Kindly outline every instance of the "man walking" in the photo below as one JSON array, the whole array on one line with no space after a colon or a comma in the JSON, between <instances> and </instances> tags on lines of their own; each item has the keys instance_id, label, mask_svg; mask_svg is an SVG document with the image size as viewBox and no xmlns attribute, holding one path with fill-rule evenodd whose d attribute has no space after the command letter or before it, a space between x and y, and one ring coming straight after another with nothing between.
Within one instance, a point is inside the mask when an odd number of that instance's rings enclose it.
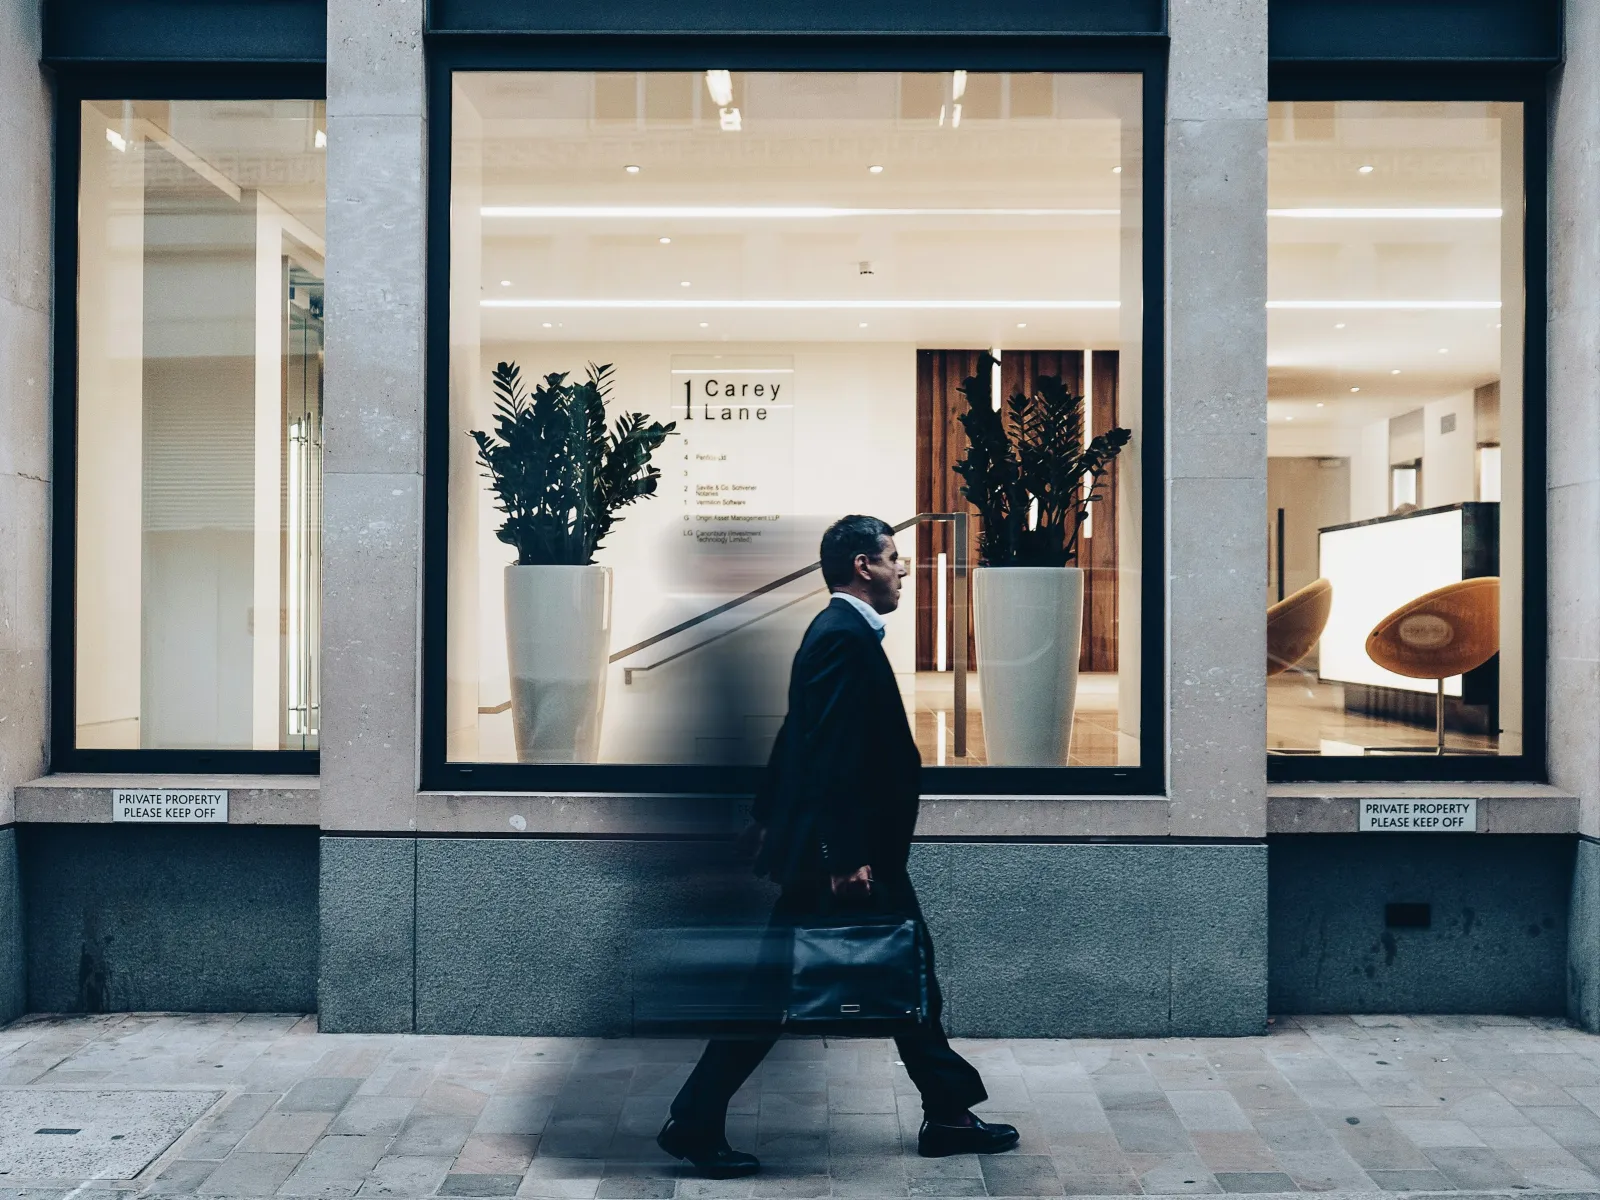
<instances>
[{"instance_id":1,"label":"man walking","mask_svg":"<svg viewBox=\"0 0 1600 1200\"><path fill-rule=\"evenodd\" d=\"M822 913L831 897L852 897L920 918L921 913L906 868L919 800L920 758L889 662L881 646L886 616L897 608L907 565L899 558L891 527L877 518L852 514L831 525L821 540L821 570L832 600L810 624L792 666L786 720L776 742L754 814L761 835L756 869L782 886L772 924L791 925ZM933 969L932 944L923 928L930 989L929 1022L895 1038L900 1057L923 1099L924 1119L918 1138L919 1153L929 1157L1010 1150L1019 1140L1014 1127L983 1122L969 1110L988 1096L976 1069L950 1047L940 1023L942 1001ZM675 1099L657 1144L710 1178L742 1177L760 1170L756 1157L731 1149L724 1136L727 1105L776 1042L776 1037L713 1040Z\"/></svg>"}]
</instances>

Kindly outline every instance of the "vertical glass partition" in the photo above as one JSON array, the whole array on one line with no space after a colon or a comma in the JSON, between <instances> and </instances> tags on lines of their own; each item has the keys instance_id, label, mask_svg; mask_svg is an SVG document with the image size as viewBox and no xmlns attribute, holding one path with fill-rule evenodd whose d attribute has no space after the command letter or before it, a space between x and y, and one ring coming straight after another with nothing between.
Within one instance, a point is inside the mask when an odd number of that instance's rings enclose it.
<instances>
[{"instance_id":1,"label":"vertical glass partition","mask_svg":"<svg viewBox=\"0 0 1600 1200\"><path fill-rule=\"evenodd\" d=\"M317 747L322 425L322 310L325 125L320 101L90 101L82 104L79 209L75 697L76 746L85 749L313 749Z\"/></svg>"},{"instance_id":2,"label":"vertical glass partition","mask_svg":"<svg viewBox=\"0 0 1600 1200\"><path fill-rule=\"evenodd\" d=\"M806 625L828 599L816 565L822 529L849 512L887 520L912 568L883 642L927 766L1132 766L1140 763L1143 139L1138 74L704 72L458 72L453 76L449 386L447 758L452 763L756 764L764 761L785 710L789 665ZM961 417L1010 405L1013 396L1037 416L1028 483L1013 515L1040 553L991 563L1000 531L961 491L970 442ZM573 500L600 468L563 416L603 402L609 429L629 413L663 429L651 453L655 491L623 507L597 546L557 552L533 533L559 525L563 546L597 517ZM1047 621L980 582L1033 562L1082 572L1081 607ZM1006 669L1034 653L984 639L1023 630L1059 649L1060 677L1045 690ZM1075 538L1049 547L1056 506L1095 494ZM1048 750L1000 745L1029 721L1047 726ZM1122 452L1090 473L1082 449L1110 436ZM526 413L517 448L504 443L509 411Z\"/></svg>"}]
</instances>

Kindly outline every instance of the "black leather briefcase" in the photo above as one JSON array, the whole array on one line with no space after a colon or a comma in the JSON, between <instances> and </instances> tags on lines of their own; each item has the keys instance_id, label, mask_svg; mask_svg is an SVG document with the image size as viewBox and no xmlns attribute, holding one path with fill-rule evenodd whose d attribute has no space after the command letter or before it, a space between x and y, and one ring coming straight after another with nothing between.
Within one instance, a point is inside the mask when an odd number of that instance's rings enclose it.
<instances>
[{"instance_id":1,"label":"black leather briefcase","mask_svg":"<svg viewBox=\"0 0 1600 1200\"><path fill-rule=\"evenodd\" d=\"M880 1037L913 1028L928 1020L927 968L919 922L910 918L869 922L808 924L793 928L792 965L784 1024L791 1032Z\"/></svg>"}]
</instances>

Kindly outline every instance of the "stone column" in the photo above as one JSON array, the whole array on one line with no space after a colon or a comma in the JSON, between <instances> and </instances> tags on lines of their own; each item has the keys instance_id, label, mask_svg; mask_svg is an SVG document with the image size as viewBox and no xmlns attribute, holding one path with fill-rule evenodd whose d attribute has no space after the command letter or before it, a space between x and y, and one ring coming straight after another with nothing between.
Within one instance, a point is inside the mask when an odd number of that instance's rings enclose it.
<instances>
[{"instance_id":1,"label":"stone column","mask_svg":"<svg viewBox=\"0 0 1600 1200\"><path fill-rule=\"evenodd\" d=\"M22 934L14 821L14 788L45 773L48 732L48 560L51 524L50 397L51 365L51 96L38 60L41 52L41 0L0 0L0 163L0 303L0 557L0 709L0 877L0 1021L11 1021L25 1009Z\"/></svg>"},{"instance_id":2,"label":"stone column","mask_svg":"<svg viewBox=\"0 0 1600 1200\"><path fill-rule=\"evenodd\" d=\"M1550 780L1580 798L1579 831L1587 839L1600 838L1600 627L1595 618L1600 599L1600 331L1600 89L1600 7L1587 0L1568 0L1566 7L1566 59L1552 91L1549 194L1548 355L1548 716ZM1578 843L1569 928L1569 1015L1589 1030L1600 1030L1600 846L1585 839Z\"/></svg>"},{"instance_id":3,"label":"stone column","mask_svg":"<svg viewBox=\"0 0 1600 1200\"><path fill-rule=\"evenodd\" d=\"M414 816L418 769L425 312L425 89L422 0L330 0L328 50L326 438L322 724L322 930L319 1011L323 1030L409 1030L413 1025Z\"/></svg>"},{"instance_id":4,"label":"stone column","mask_svg":"<svg viewBox=\"0 0 1600 1200\"><path fill-rule=\"evenodd\" d=\"M1179 836L1263 837L1265 830L1266 382L1267 0L1172 0L1167 137L1167 417L1169 632L1169 776L1172 834Z\"/></svg>"},{"instance_id":5,"label":"stone column","mask_svg":"<svg viewBox=\"0 0 1600 1200\"><path fill-rule=\"evenodd\" d=\"M1166 146L1166 386L1168 643L1168 782L1170 834L1180 837L1265 837L1266 376L1267 0L1170 0L1171 41ZM1175 943L1170 964L1176 1030L1212 1035L1257 1034L1265 1029L1267 990L1267 849L1261 844L1215 846L1206 857L1207 892L1233 918L1232 954L1191 955Z\"/></svg>"}]
</instances>

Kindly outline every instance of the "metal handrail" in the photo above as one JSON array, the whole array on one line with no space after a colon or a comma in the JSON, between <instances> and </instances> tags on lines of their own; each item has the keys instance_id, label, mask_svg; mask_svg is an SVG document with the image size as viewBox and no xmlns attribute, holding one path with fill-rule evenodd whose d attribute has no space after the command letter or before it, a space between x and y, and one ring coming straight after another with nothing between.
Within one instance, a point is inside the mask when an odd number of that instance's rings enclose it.
<instances>
[{"instance_id":1,"label":"metal handrail","mask_svg":"<svg viewBox=\"0 0 1600 1200\"><path fill-rule=\"evenodd\" d=\"M953 562L954 580L953 623L957 632L953 649L954 721L954 757L966 757L967 731L967 565L970 513L924 513L892 526L896 534L921 523L952 523L955 532ZM819 560L611 655L609 661L613 663L694 627L820 569ZM817 588L726 630L717 633L645 666L624 668L624 684L631 684L635 673L652 671L779 613L825 590Z\"/></svg>"}]
</instances>

